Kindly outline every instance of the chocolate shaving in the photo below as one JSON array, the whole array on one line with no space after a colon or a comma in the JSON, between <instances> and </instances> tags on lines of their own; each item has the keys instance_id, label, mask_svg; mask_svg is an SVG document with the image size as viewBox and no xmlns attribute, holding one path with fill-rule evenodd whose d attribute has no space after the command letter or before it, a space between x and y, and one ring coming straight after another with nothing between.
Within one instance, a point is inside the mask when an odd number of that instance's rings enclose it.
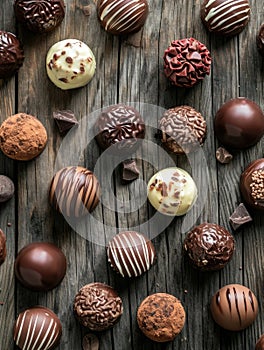
<instances>
[{"instance_id":1,"label":"chocolate shaving","mask_svg":"<svg viewBox=\"0 0 264 350\"><path fill-rule=\"evenodd\" d=\"M235 210L229 219L231 225L234 230L238 230L244 224L252 221L252 219L249 213L243 203L241 203Z\"/></svg>"},{"instance_id":2,"label":"chocolate shaving","mask_svg":"<svg viewBox=\"0 0 264 350\"><path fill-rule=\"evenodd\" d=\"M84 336L82 344L83 350L99 350L99 341L96 335L89 333Z\"/></svg>"},{"instance_id":3,"label":"chocolate shaving","mask_svg":"<svg viewBox=\"0 0 264 350\"><path fill-rule=\"evenodd\" d=\"M72 127L79 124L73 112L69 110L60 110L62 111L57 111L53 112L53 117L58 127L60 134L64 134L68 132Z\"/></svg>"},{"instance_id":4,"label":"chocolate shaving","mask_svg":"<svg viewBox=\"0 0 264 350\"><path fill-rule=\"evenodd\" d=\"M216 152L216 157L219 162L223 164L227 164L230 163L233 158L233 157L225 148L221 147L219 147Z\"/></svg>"},{"instance_id":5,"label":"chocolate shaving","mask_svg":"<svg viewBox=\"0 0 264 350\"><path fill-rule=\"evenodd\" d=\"M85 16L90 16L91 14L91 6L89 5L87 5L82 8L84 9L82 9Z\"/></svg>"},{"instance_id":6,"label":"chocolate shaving","mask_svg":"<svg viewBox=\"0 0 264 350\"><path fill-rule=\"evenodd\" d=\"M135 160L125 160L122 164L123 169L122 170L122 179L123 183L128 183L133 181L137 179L138 178L140 173L137 167L136 162Z\"/></svg>"}]
</instances>

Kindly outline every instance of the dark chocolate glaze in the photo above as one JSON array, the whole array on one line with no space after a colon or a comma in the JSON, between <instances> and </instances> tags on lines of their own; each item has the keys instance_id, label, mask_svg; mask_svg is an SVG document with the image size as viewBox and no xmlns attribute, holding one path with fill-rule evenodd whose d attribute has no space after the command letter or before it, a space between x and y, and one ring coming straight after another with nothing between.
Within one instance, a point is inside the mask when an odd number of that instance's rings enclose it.
<instances>
[{"instance_id":1,"label":"dark chocolate glaze","mask_svg":"<svg viewBox=\"0 0 264 350\"><path fill-rule=\"evenodd\" d=\"M26 25L28 29L34 32L41 33L48 32L52 30L60 24L64 18L65 14L65 5L63 0L16 0L14 4L14 10L17 18L22 24Z\"/></svg>"},{"instance_id":2,"label":"dark chocolate glaze","mask_svg":"<svg viewBox=\"0 0 264 350\"><path fill-rule=\"evenodd\" d=\"M259 30L256 40L257 44L257 48L258 48L260 54L264 57L264 24L262 24Z\"/></svg>"}]
</instances>

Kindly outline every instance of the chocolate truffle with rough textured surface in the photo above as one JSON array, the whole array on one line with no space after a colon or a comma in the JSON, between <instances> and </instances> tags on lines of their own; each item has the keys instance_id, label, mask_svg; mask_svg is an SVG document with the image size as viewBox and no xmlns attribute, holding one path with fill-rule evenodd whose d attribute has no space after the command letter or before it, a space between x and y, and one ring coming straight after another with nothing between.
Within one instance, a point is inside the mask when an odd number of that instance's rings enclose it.
<instances>
[{"instance_id":1,"label":"chocolate truffle with rough textured surface","mask_svg":"<svg viewBox=\"0 0 264 350\"><path fill-rule=\"evenodd\" d=\"M112 267L124 277L136 277L141 275L145 272L149 270L152 265L154 261L155 255L155 250L153 245L151 241L143 235L137 232L133 231L126 231L115 235L108 245L107 251L108 259Z\"/></svg>"},{"instance_id":2,"label":"chocolate truffle with rough textured surface","mask_svg":"<svg viewBox=\"0 0 264 350\"><path fill-rule=\"evenodd\" d=\"M240 178L240 190L245 202L253 209L257 210L264 211L264 157L254 161L248 165L242 174Z\"/></svg>"},{"instance_id":3,"label":"chocolate truffle with rough textured surface","mask_svg":"<svg viewBox=\"0 0 264 350\"><path fill-rule=\"evenodd\" d=\"M61 23L64 18L65 14L65 5L63 0L15 0L14 7L15 14L18 20L30 30L37 33L43 33L51 31L55 28Z\"/></svg>"},{"instance_id":4,"label":"chocolate truffle with rough textured surface","mask_svg":"<svg viewBox=\"0 0 264 350\"><path fill-rule=\"evenodd\" d=\"M259 51L259 52L264 58L264 24L262 24L260 28L256 39L257 43L257 47Z\"/></svg>"},{"instance_id":5,"label":"chocolate truffle with rough textured surface","mask_svg":"<svg viewBox=\"0 0 264 350\"><path fill-rule=\"evenodd\" d=\"M165 293L157 293L149 296L143 300L138 309L137 314L137 320L139 327L144 334L146 336L152 340L158 342L164 342L173 341L176 336L180 333L184 326L185 322L185 311L181 303L177 298L172 295Z\"/></svg>"},{"instance_id":6,"label":"chocolate truffle with rough textured surface","mask_svg":"<svg viewBox=\"0 0 264 350\"><path fill-rule=\"evenodd\" d=\"M163 115L159 122L159 128L161 132L161 141L164 148L170 152L177 154L181 154L188 153L197 149L204 142L206 134L206 122L201 114L191 107L183 105L167 110Z\"/></svg>"},{"instance_id":7,"label":"chocolate truffle with rough textured surface","mask_svg":"<svg viewBox=\"0 0 264 350\"><path fill-rule=\"evenodd\" d=\"M220 142L227 148L236 149L244 149L254 145L261 139L264 134L264 115L260 107L255 102L243 97L232 99L221 106L221 108L217 111L214 122L215 133Z\"/></svg>"},{"instance_id":8,"label":"chocolate truffle with rough textured surface","mask_svg":"<svg viewBox=\"0 0 264 350\"><path fill-rule=\"evenodd\" d=\"M118 104L109 107L101 113L96 122L94 128L96 135L96 140L99 146L104 150L111 146L111 152L116 155L123 154L131 154L139 147L139 141L145 137L145 124L139 112L133 107L122 104Z\"/></svg>"},{"instance_id":9,"label":"chocolate truffle with rough textured surface","mask_svg":"<svg viewBox=\"0 0 264 350\"><path fill-rule=\"evenodd\" d=\"M211 61L211 55L209 51L206 46L197 40L193 38L185 38L187 39L176 40L172 41L170 46L166 49L163 57L164 63L164 71L165 75L173 85L180 87L188 88L203 80L206 75L209 75L210 71Z\"/></svg>"},{"instance_id":10,"label":"chocolate truffle with rough textured surface","mask_svg":"<svg viewBox=\"0 0 264 350\"><path fill-rule=\"evenodd\" d=\"M223 287L213 296L210 307L213 318L218 325L227 330L234 331L240 331L246 328L252 324L256 318L258 313L258 303L256 298L253 292L248 288L242 285L238 284L231 284Z\"/></svg>"},{"instance_id":11,"label":"chocolate truffle with rough textured surface","mask_svg":"<svg viewBox=\"0 0 264 350\"><path fill-rule=\"evenodd\" d=\"M208 223L203 223L190 231L187 235L184 242L184 250L188 259L193 266L198 269L202 271L210 271L219 270L223 268L231 260L235 248L235 244L233 236L223 227L216 224Z\"/></svg>"},{"instance_id":12,"label":"chocolate truffle with rough textured surface","mask_svg":"<svg viewBox=\"0 0 264 350\"><path fill-rule=\"evenodd\" d=\"M256 344L255 350L264 350L264 333L258 340Z\"/></svg>"},{"instance_id":13,"label":"chocolate truffle with rough textured surface","mask_svg":"<svg viewBox=\"0 0 264 350\"><path fill-rule=\"evenodd\" d=\"M9 32L4 31L0 31L0 79L8 78L17 72L22 65L24 60L24 52L22 46L20 42L14 34Z\"/></svg>"},{"instance_id":14,"label":"chocolate truffle with rough textured surface","mask_svg":"<svg viewBox=\"0 0 264 350\"><path fill-rule=\"evenodd\" d=\"M17 278L25 287L35 291L47 291L53 289L61 282L65 275L66 271L66 258L63 252L56 246L54 244L42 242L38 242L29 244L22 248L18 254L15 261L15 274Z\"/></svg>"},{"instance_id":15,"label":"chocolate truffle with rough textured surface","mask_svg":"<svg viewBox=\"0 0 264 350\"><path fill-rule=\"evenodd\" d=\"M6 239L5 235L1 229L0 230L0 265L2 265L5 260L7 252L6 249Z\"/></svg>"},{"instance_id":16,"label":"chocolate truffle with rough textured surface","mask_svg":"<svg viewBox=\"0 0 264 350\"><path fill-rule=\"evenodd\" d=\"M201 18L204 24L209 31L224 36L232 36L240 33L245 27L247 25L250 18L250 6L248 0L204 0L201 9Z\"/></svg>"},{"instance_id":17,"label":"chocolate truffle with rough textured surface","mask_svg":"<svg viewBox=\"0 0 264 350\"><path fill-rule=\"evenodd\" d=\"M8 177L3 175L0 175L0 203L6 202L7 201L13 197L15 189L13 181Z\"/></svg>"},{"instance_id":18,"label":"chocolate truffle with rough textured surface","mask_svg":"<svg viewBox=\"0 0 264 350\"><path fill-rule=\"evenodd\" d=\"M45 128L41 122L35 117L31 115L23 113L18 113L7 118L2 124L0 128L0 147L3 153L10 158L17 160L27 161L32 159L38 156L44 149L46 145L47 141L47 133Z\"/></svg>"},{"instance_id":19,"label":"chocolate truffle with rough textured surface","mask_svg":"<svg viewBox=\"0 0 264 350\"><path fill-rule=\"evenodd\" d=\"M56 314L48 308L40 306L36 306L28 309L20 313L15 323L14 330L14 340L16 344L20 349L27 350L48 350L55 349L59 344L62 333L62 326L60 321Z\"/></svg>"},{"instance_id":20,"label":"chocolate truffle with rough textured surface","mask_svg":"<svg viewBox=\"0 0 264 350\"><path fill-rule=\"evenodd\" d=\"M100 194L101 192L99 182L93 173L89 170L85 168L77 166L70 166L62 169L55 174L51 183L49 196L50 202L54 207L57 210L67 217L73 217L77 218L86 215L90 212L92 212L99 202Z\"/></svg>"},{"instance_id":21,"label":"chocolate truffle with rough textured surface","mask_svg":"<svg viewBox=\"0 0 264 350\"><path fill-rule=\"evenodd\" d=\"M146 20L148 13L148 4L147 0L100 0L98 4L98 17L101 24L104 29L108 32L112 34L119 35L124 35L133 33L139 31L144 24Z\"/></svg>"},{"instance_id":22,"label":"chocolate truffle with rough textured surface","mask_svg":"<svg viewBox=\"0 0 264 350\"><path fill-rule=\"evenodd\" d=\"M77 294L74 301L74 311L76 316L79 321L83 326L88 328L93 331L104 331L114 326L119 320L123 312L123 306L121 298L119 297L117 293L112 287L102 283L91 283L81 288Z\"/></svg>"}]
</instances>

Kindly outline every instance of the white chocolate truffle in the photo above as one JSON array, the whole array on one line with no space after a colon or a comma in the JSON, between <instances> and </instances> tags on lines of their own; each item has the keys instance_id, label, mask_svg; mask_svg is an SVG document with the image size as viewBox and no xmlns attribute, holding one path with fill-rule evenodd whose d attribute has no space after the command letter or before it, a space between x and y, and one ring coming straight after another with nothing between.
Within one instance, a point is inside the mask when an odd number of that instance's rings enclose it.
<instances>
[{"instance_id":1,"label":"white chocolate truffle","mask_svg":"<svg viewBox=\"0 0 264 350\"><path fill-rule=\"evenodd\" d=\"M195 202L197 198L197 188L194 181L190 175L184 170L176 167L172 167L161 170L152 176L148 184L148 198L153 207L160 212L165 215L174 216L178 216L186 214L191 208Z\"/></svg>"},{"instance_id":2,"label":"white chocolate truffle","mask_svg":"<svg viewBox=\"0 0 264 350\"><path fill-rule=\"evenodd\" d=\"M67 39L55 43L48 51L46 59L46 66L47 74L51 81L58 87L63 90L78 88L84 86L90 82L94 75L96 66L95 58L92 51L86 44L79 40L75 39Z\"/></svg>"}]
</instances>

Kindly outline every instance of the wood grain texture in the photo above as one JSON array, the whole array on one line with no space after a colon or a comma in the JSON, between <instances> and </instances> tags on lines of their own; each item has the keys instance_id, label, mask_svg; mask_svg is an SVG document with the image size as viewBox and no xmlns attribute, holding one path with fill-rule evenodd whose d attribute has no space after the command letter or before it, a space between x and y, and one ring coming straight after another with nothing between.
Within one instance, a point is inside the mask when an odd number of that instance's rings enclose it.
<instances>
[{"instance_id":1,"label":"wood grain texture","mask_svg":"<svg viewBox=\"0 0 264 350\"><path fill-rule=\"evenodd\" d=\"M16 186L16 196L0 208L0 226L7 235L8 258L0 268L0 299L4 304L0 306L0 350L14 349L13 338L13 324L17 314L29 306L42 305L51 308L60 317L63 327L63 334L59 350L73 350L82 349L82 338L88 331L81 327L74 317L72 305L75 295L82 286L94 281L108 283L118 291L124 303L124 313L120 321L113 329L98 335L100 342L100 350L253 350L258 337L264 332L263 299L263 275L264 257L262 252L264 219L263 215L255 214L253 223L234 234L236 241L236 250L232 260L221 272L201 273L192 269L183 258L182 247L188 221L198 224L207 221L221 224L231 231L228 219L236 206L242 201L238 186L240 174L249 162L263 156L264 141L246 151L237 153L230 164L222 165L215 160L215 151L218 146L213 130L213 119L217 110L225 101L238 96L248 97L264 108L264 61L256 50L255 37L264 16L262 0L251 0L252 15L250 23L239 36L228 39L221 38L207 32L199 17L201 0L153 0L149 2L150 11L145 27L133 36L121 38L108 34L100 27L96 10L96 0L66 0L66 16L61 26L49 34L39 35L31 33L16 23L11 1L3 0L0 15L0 29L16 32L24 44L25 61L17 76L0 85L0 121L17 112L26 112L37 116L46 127L49 137L47 147L38 158L30 162L15 162L0 154L0 173L12 177ZM71 109L79 121L86 120L71 136L66 155L62 161L67 165L79 164L93 170L102 154L92 136L92 125L101 108L120 102L135 104L148 121L146 141L136 153L137 164L141 172L140 180L124 186L120 180L120 165L112 173L108 172L114 159L108 157L104 164L99 164L99 180L104 183L109 178L111 185L103 187L105 205L100 204L92 214L102 225L90 220L78 224L79 235L50 205L48 199L49 186L56 169L58 154L63 141L52 118L52 112L56 110ZM144 230L144 223L156 213L145 199L140 207L128 214L123 212L122 204L129 210L146 195L146 181L169 161L194 173L201 182L200 199L205 192L205 202L202 207L196 206L187 221L183 218L175 218L162 233L155 237L154 227L150 225L148 234L153 240L157 255L156 262L149 272L135 279L124 279L114 272L107 261L106 247L113 234L123 229L138 226ZM182 104L190 105L202 113L206 120L208 130L202 158L197 156L164 158L161 149L153 151L155 128L163 110ZM32 293L14 280L13 265L17 252L25 245L33 241L50 241L58 245L66 255L68 263L66 276L57 288L47 293ZM77 90L61 91L48 80L45 70L45 57L49 47L58 41L67 38L77 38L87 43L93 51L97 62L96 75L87 86ZM181 89L170 86L163 73L163 53L172 40L193 37L201 41L210 49L213 59L211 74L201 83L190 89ZM141 333L136 322L136 313L139 305L146 296L156 292L168 292L180 299L186 310L186 324L182 332L171 344L154 344ZM251 288L258 298L260 311L254 325L242 332L230 333L221 329L213 322L209 310L210 299L219 288L230 283L241 283ZM89 6L89 15L84 13L85 6ZM122 203L118 213L118 200Z\"/></svg>"}]
</instances>

